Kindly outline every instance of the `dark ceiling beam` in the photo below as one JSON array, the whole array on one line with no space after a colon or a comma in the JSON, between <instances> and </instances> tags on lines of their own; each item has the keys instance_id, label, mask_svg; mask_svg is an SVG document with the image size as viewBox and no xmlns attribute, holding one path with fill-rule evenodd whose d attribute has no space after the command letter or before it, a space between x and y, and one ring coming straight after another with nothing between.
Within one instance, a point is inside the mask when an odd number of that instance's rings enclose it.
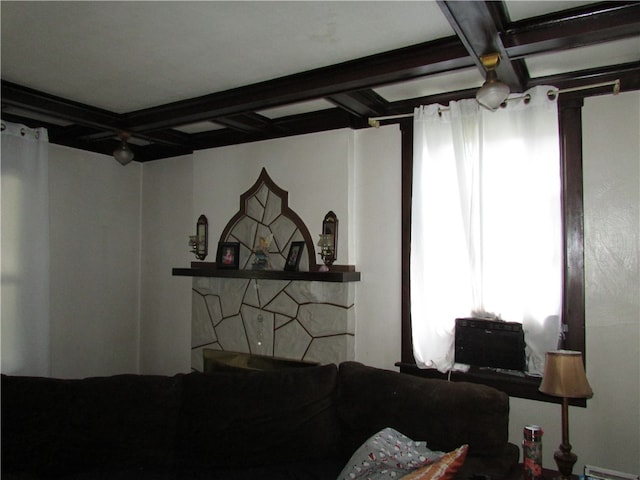
<instances>
[{"instance_id":1,"label":"dark ceiling beam","mask_svg":"<svg viewBox=\"0 0 640 480\"><path fill-rule=\"evenodd\" d=\"M142 163L165 158L175 157L192 154L194 149L188 146L171 146L155 144L152 144L147 146L141 147L134 145L130 146L135 156L134 160Z\"/></svg>"},{"instance_id":2,"label":"dark ceiling beam","mask_svg":"<svg viewBox=\"0 0 640 480\"><path fill-rule=\"evenodd\" d=\"M205 96L129 113L125 117L133 132L169 128L207 120L214 121L218 117L227 116L316 99L355 90L359 90L462 68L473 66L473 62L456 37L449 37L343 63Z\"/></svg>"},{"instance_id":3,"label":"dark ceiling beam","mask_svg":"<svg viewBox=\"0 0 640 480\"><path fill-rule=\"evenodd\" d=\"M259 114L253 113L247 113L245 114L240 114L224 117L216 117L215 122L226 127L243 132L264 132L273 130L273 122L268 118Z\"/></svg>"},{"instance_id":4,"label":"dark ceiling beam","mask_svg":"<svg viewBox=\"0 0 640 480\"><path fill-rule=\"evenodd\" d=\"M273 120L275 128L270 132L240 132L229 129L212 131L193 134L192 139L195 150L211 148L290 136L343 128L359 128L364 126L367 122L354 123L353 117L346 112L338 108L333 108L309 113L284 117Z\"/></svg>"},{"instance_id":5,"label":"dark ceiling beam","mask_svg":"<svg viewBox=\"0 0 640 480\"><path fill-rule=\"evenodd\" d=\"M165 130L139 133L132 135L133 137L162 145L180 147L188 146L190 143L190 135L176 130L169 129Z\"/></svg>"},{"instance_id":6,"label":"dark ceiling beam","mask_svg":"<svg viewBox=\"0 0 640 480\"><path fill-rule=\"evenodd\" d=\"M111 112L61 98L3 80L1 84L2 94L2 107L9 106L40 114L51 115L74 124L116 131L121 129L122 122L120 116Z\"/></svg>"},{"instance_id":7,"label":"dark ceiling beam","mask_svg":"<svg viewBox=\"0 0 640 480\"><path fill-rule=\"evenodd\" d=\"M483 54L498 53L501 57L501 61L496 70L498 77L504 82L509 85L512 91L522 92L528 76L525 65L521 62L512 62L501 40L500 30L507 19L499 17L505 10L497 7L490 2L480 1L458 1L438 0L438 5L468 52L471 56L483 75L485 75L485 69L480 59Z\"/></svg>"},{"instance_id":8,"label":"dark ceiling beam","mask_svg":"<svg viewBox=\"0 0 640 480\"><path fill-rule=\"evenodd\" d=\"M177 146L181 146L188 145L190 141L190 135L176 130L166 130L138 133L132 136L139 139L153 143L158 143L162 145ZM115 132L111 131L89 131L85 134L78 134L77 136L88 141L98 141L111 139L117 136ZM122 131L130 131L123 126Z\"/></svg>"},{"instance_id":9,"label":"dark ceiling beam","mask_svg":"<svg viewBox=\"0 0 640 480\"><path fill-rule=\"evenodd\" d=\"M144 162L165 158L189 154L193 152L193 148L189 146L164 145L160 144L139 145L129 144L130 148L134 154L134 161L143 163ZM55 142L58 144L106 155L111 157L115 148L120 144L119 140L111 138L100 141L93 141L89 142L79 139L74 140L69 139Z\"/></svg>"},{"instance_id":10,"label":"dark ceiling beam","mask_svg":"<svg viewBox=\"0 0 640 480\"><path fill-rule=\"evenodd\" d=\"M338 107L348 112L353 115L361 117L366 117L380 115L384 114L387 110L388 102L371 89L338 94L327 97L326 99Z\"/></svg>"},{"instance_id":11,"label":"dark ceiling beam","mask_svg":"<svg viewBox=\"0 0 640 480\"><path fill-rule=\"evenodd\" d=\"M531 80L528 87L543 85L552 85L560 89L567 89L579 87L584 87L600 83L609 82L620 80L620 91L625 91L640 90L640 61L609 67L602 67L567 73L536 78ZM578 95L582 97L606 93L610 94L613 90L611 86L605 86L578 92Z\"/></svg>"},{"instance_id":12,"label":"dark ceiling beam","mask_svg":"<svg viewBox=\"0 0 640 480\"><path fill-rule=\"evenodd\" d=\"M526 86L526 89L542 85L551 85L561 90L579 87L586 87L595 84L620 80L620 91L627 91L640 90L640 62L633 62L627 64L576 71L555 75L531 79ZM476 89L467 89L458 91L450 92L404 100L390 103L387 113L389 115L400 115L412 113L415 107L419 105L439 104L446 105L451 101L474 98ZM575 96L586 97L604 94L611 94L613 90L612 86L604 86L580 91L570 94ZM397 123L398 119L391 119L380 123Z\"/></svg>"},{"instance_id":13,"label":"dark ceiling beam","mask_svg":"<svg viewBox=\"0 0 640 480\"><path fill-rule=\"evenodd\" d=\"M94 127L89 127L79 124L73 124L73 125L62 127L57 127L53 132L49 132L49 138L52 139L61 140L65 138L80 138L91 139L91 135L105 135L104 130L100 130ZM112 132L109 132L109 138L112 138L116 135Z\"/></svg>"},{"instance_id":14,"label":"dark ceiling beam","mask_svg":"<svg viewBox=\"0 0 640 480\"><path fill-rule=\"evenodd\" d=\"M502 36L502 41L511 59L521 58L532 55L592 45L606 41L612 41L632 37L637 37L640 30L640 2L604 2L594 6L580 7L552 14L537 17L513 23L506 29Z\"/></svg>"},{"instance_id":15,"label":"dark ceiling beam","mask_svg":"<svg viewBox=\"0 0 640 480\"><path fill-rule=\"evenodd\" d=\"M78 141L87 144L95 140L91 137L97 135L101 136L100 140L105 139L113 139L117 136L113 131L109 130L108 131L100 130L94 127L88 127L83 125L75 124L70 126L60 127L60 126L48 130L49 141L53 143L63 144L68 141L73 142Z\"/></svg>"},{"instance_id":16,"label":"dark ceiling beam","mask_svg":"<svg viewBox=\"0 0 640 480\"><path fill-rule=\"evenodd\" d=\"M49 123L40 119L35 119L23 116L19 114L3 111L2 114L2 120L14 123L22 124L30 128L46 128L48 132L49 140L51 137L51 130L62 128L60 126L52 123Z\"/></svg>"},{"instance_id":17,"label":"dark ceiling beam","mask_svg":"<svg viewBox=\"0 0 640 480\"><path fill-rule=\"evenodd\" d=\"M386 114L391 116L398 115L411 114L417 106L424 105L439 104L445 106L449 104L449 102L475 98L477 88L463 90L439 93L437 94L398 101L390 103L388 110ZM382 121L381 124L398 122L396 120Z\"/></svg>"}]
</instances>

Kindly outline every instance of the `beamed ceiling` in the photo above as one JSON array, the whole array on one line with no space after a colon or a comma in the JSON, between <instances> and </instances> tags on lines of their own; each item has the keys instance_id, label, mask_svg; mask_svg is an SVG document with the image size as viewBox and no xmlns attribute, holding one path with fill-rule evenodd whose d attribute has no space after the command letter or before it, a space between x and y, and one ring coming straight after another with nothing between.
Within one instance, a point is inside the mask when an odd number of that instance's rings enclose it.
<instances>
[{"instance_id":1,"label":"beamed ceiling","mask_svg":"<svg viewBox=\"0 0 640 480\"><path fill-rule=\"evenodd\" d=\"M162 4L155 2L2 2L2 119L47 128L52 143L110 155L118 144L117 133L128 132L136 161L142 162L185 154L202 149L341 128L368 128L368 118L410 113L415 106L473 97L485 74L478 57L489 52L501 53L498 75L516 93L544 83L563 89L620 79L621 91L640 89L640 2L539 2L523 12L550 11L512 20L529 2L442 1L432 2L307 2L258 2L191 2ZM245 84L230 76L226 84L211 82L211 91L189 97L190 90L169 74L175 70L174 59L180 65L179 78L195 79L204 58L190 58L186 50L177 50L183 40L198 45L197 19L181 23L181 40L171 36L166 45L154 44L154 50L167 51L166 81L174 83L175 96L169 102L128 110L126 104L106 108L90 95L148 87L150 103L155 78L166 74L156 70L149 50L143 58L132 53L148 48L144 34L155 21L161 30L163 9L173 6L172 21L191 8L205 9L218 20L232 10L244 8L242 25L224 30L227 42L211 41L210 52L221 50L217 72L233 73L235 69L246 78L259 78L260 68L270 78ZM127 38L127 48L117 53L123 71L118 77L114 63L108 61L116 46L108 36L118 29L117 19L101 13L84 22L92 34L75 40L70 49L56 34L65 21L82 24L87 3L96 8L110 8L138 22L137 38ZM281 53L262 50L260 26L274 28L264 10L257 15L246 9L250 4L285 17L291 12L284 40L274 29L270 49L281 49ZM380 33L359 45L340 38L342 23L354 30L374 24ZM79 10L74 18L45 11L40 17L32 13L35 7ZM323 23L323 35L296 36L296 30L309 32L313 25ZM325 47L327 53L314 68L304 68L315 61L315 46ZM377 8L388 8L397 18L373 18ZM22 45L35 35L41 55ZM139 9L160 5L148 18L138 18ZM345 59L336 55L352 55L349 45L369 54ZM590 90L588 95L610 93L610 86ZM104 80L88 85L85 78L94 73ZM116 23L101 29L95 17ZM236 36L255 35L254 42L240 42ZM135 93L137 104L144 104L145 94ZM394 39L408 44L388 49ZM424 18L416 18L415 9L424 8ZM300 11L314 7L314 18ZM246 74L242 69L251 66L254 70ZM47 74L33 70L40 65ZM204 9L195 13L202 18Z\"/></svg>"}]
</instances>

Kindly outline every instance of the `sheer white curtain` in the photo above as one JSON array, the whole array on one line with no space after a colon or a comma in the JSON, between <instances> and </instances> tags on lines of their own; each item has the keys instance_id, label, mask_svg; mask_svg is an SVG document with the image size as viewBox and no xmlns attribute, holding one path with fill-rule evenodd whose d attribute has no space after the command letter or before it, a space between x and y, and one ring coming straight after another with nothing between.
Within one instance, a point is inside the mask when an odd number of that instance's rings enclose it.
<instances>
[{"instance_id":1,"label":"sheer white curtain","mask_svg":"<svg viewBox=\"0 0 640 480\"><path fill-rule=\"evenodd\" d=\"M531 101L511 100L506 107L493 112L480 108L474 100L452 101L448 109L438 105L417 108L414 115L414 153L411 252L411 307L414 354L418 366L446 372L454 368L454 327L456 318L472 316L493 317L524 323L528 372L542 375L545 352L558 347L562 306L563 242L561 224L561 186L557 104L545 94L551 87L536 87L526 93Z\"/></svg>"},{"instance_id":2,"label":"sheer white curtain","mask_svg":"<svg viewBox=\"0 0 640 480\"><path fill-rule=\"evenodd\" d=\"M1 174L1 282L0 287L1 307L0 311L2 356L2 372L9 374L32 375L48 375L50 370L49 283L49 209L48 186L48 139L46 129L30 129L22 125L2 121L0 170Z\"/></svg>"}]
</instances>

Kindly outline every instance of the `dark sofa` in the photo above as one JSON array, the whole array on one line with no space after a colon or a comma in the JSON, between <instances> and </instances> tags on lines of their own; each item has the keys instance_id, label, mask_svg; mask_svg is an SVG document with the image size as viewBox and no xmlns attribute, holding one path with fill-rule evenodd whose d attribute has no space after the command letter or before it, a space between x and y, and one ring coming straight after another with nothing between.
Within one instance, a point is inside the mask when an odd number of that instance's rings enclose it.
<instances>
[{"instance_id":1,"label":"dark sofa","mask_svg":"<svg viewBox=\"0 0 640 480\"><path fill-rule=\"evenodd\" d=\"M336 479L346 462L364 441L387 426L415 440L424 440L431 450L449 451L468 443L468 458L456 478L465 479L480 475L498 479L508 476L518 462L519 449L507 441L509 404L507 395L486 386L426 379L349 362L341 364L248 373L229 372L180 374L173 376L127 375L70 380L2 375L2 478L145 479Z\"/></svg>"}]
</instances>

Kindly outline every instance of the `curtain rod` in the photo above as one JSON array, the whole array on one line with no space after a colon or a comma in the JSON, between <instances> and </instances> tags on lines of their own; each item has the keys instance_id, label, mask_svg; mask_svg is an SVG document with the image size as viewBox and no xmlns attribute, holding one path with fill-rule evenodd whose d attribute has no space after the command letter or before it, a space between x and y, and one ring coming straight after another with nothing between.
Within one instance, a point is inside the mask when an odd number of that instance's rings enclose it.
<instances>
[{"instance_id":1,"label":"curtain rod","mask_svg":"<svg viewBox=\"0 0 640 480\"><path fill-rule=\"evenodd\" d=\"M612 81L602 82L588 85L547 91L547 95L550 99L554 99L555 95L559 94L572 92L592 89L607 86L613 86L613 94L616 95L620 93L620 80L617 79ZM380 127L380 121L414 117L413 112L408 114L403 114L375 117L369 117L368 122L369 126L377 128ZM521 96L509 98L505 100L506 102L510 101L530 98L530 95L521 95ZM448 111L450 107L441 107L438 112Z\"/></svg>"}]
</instances>

